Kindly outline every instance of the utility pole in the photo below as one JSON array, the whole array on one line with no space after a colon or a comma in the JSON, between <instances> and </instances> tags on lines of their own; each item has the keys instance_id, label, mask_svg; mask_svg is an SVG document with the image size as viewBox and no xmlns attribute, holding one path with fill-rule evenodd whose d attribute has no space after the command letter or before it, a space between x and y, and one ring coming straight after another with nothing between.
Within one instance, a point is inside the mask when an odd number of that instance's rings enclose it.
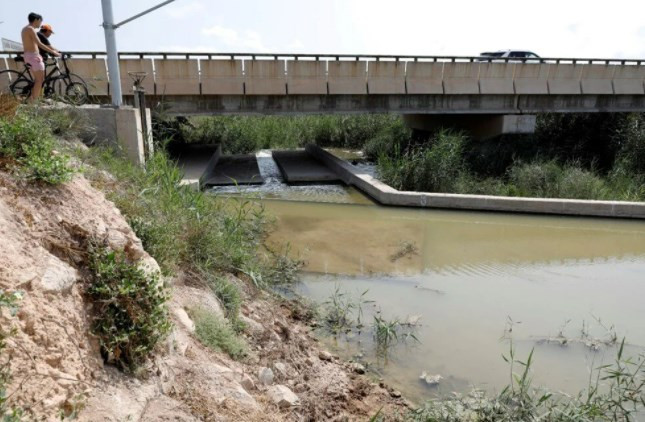
<instances>
[{"instance_id":1,"label":"utility pole","mask_svg":"<svg viewBox=\"0 0 645 422\"><path fill-rule=\"evenodd\" d=\"M162 3L123 21L117 24L114 23L112 4L112 0L101 0L102 4L103 20L103 26L105 34L108 67L108 71L110 76L110 85L112 93L112 105L119 108L122 104L122 96L118 58L118 52L116 44L116 35L115 31L121 26L174 1L175 0L167 0Z\"/></svg>"}]
</instances>

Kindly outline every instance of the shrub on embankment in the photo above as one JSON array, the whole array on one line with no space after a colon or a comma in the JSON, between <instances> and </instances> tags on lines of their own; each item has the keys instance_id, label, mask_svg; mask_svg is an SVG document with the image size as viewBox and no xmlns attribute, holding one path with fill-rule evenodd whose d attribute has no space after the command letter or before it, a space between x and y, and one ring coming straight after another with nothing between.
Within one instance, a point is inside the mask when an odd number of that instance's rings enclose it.
<instances>
[{"instance_id":1,"label":"shrub on embankment","mask_svg":"<svg viewBox=\"0 0 645 422\"><path fill-rule=\"evenodd\" d=\"M247 288L263 288L275 283L292 281L296 272L282 272L278 278L275 273L283 268L285 261L297 265L290 260L262 248L267 226L267 219L260 203L242 198L224 198L202 192L181 184L182 173L173 161L162 151L157 151L147 163L145 169L131 164L117 150L102 148L94 148L86 152L79 152L79 157L97 171L88 174L93 181L122 212L143 244L144 248L159 264L165 274L183 273L192 280L208 285L223 305L226 319L215 322L206 317L200 319L199 324L203 328L201 340L210 347L220 348L235 358L243 357L239 342L230 336L239 333L244 327L239 317L240 306ZM229 272L238 276L226 278Z\"/></svg>"},{"instance_id":2,"label":"shrub on embankment","mask_svg":"<svg viewBox=\"0 0 645 422\"><path fill-rule=\"evenodd\" d=\"M93 312L92 333L98 339L106 361L122 369L133 371L145 362L156 346L168 333L171 327L166 305L168 293L156 274L148 274L134 263L130 263L122 251L112 251L99 244L89 245L89 268L93 277L87 287L87 294L94 306Z\"/></svg>"},{"instance_id":3,"label":"shrub on embankment","mask_svg":"<svg viewBox=\"0 0 645 422\"><path fill-rule=\"evenodd\" d=\"M51 184L59 184L68 181L74 172L69 163L69 157L56 150L57 142L52 131L53 125L53 114L43 111L38 108L29 106L20 106L10 107L10 101L2 100L2 107L3 113L0 117L0 156L2 160L1 165L12 170L16 174L25 179L45 182Z\"/></svg>"}]
</instances>

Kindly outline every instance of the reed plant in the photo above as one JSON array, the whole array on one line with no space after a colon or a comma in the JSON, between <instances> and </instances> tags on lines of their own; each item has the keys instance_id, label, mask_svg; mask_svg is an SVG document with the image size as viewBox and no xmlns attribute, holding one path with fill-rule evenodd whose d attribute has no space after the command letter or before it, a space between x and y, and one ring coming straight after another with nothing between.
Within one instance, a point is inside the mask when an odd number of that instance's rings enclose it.
<instances>
[{"instance_id":1,"label":"reed plant","mask_svg":"<svg viewBox=\"0 0 645 422\"><path fill-rule=\"evenodd\" d=\"M573 396L554 392L533 386L532 380L533 350L524 361L518 359L512 343L509 354L502 356L509 366L509 384L497 394L491 396L481 391L474 391L466 396L458 396L453 398L432 400L407 415L406 420L415 422L500 421L588 422L597 421L636 421L638 416L645 410L645 356L630 357L625 354L625 342L624 338L617 349L615 360L611 363L597 367L591 372L587 388Z\"/></svg>"}]
</instances>

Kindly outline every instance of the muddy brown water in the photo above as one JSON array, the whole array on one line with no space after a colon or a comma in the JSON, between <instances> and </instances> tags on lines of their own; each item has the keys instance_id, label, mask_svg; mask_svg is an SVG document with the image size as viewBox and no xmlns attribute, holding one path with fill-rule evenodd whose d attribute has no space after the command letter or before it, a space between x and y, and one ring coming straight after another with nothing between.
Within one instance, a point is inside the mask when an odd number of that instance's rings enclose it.
<instances>
[{"instance_id":1,"label":"muddy brown water","mask_svg":"<svg viewBox=\"0 0 645 422\"><path fill-rule=\"evenodd\" d=\"M594 350L577 341L587 332L586 338L608 339L612 331L620 338L627 337L629 353L640 354L645 341L645 222L638 221L390 208L373 205L352 190L341 204L263 200L267 212L276 218L269 242L288 242L292 251L306 261L299 292L321 304L337 289L356 298L367 289L366 297L374 302L363 306L367 323L362 333L353 333L348 336L324 336L324 342L345 358L356 358L369 365L375 374L416 401L454 392L467 392L475 387L497 392L509 382L510 372L501 355L508 354L511 336L518 358L525 358L534 347L533 384L574 394L589 384L589 370L613 359L617 348L606 345ZM377 310L388 319L421 316L420 323L414 330L419 341L410 340L391 348L386 358L376 355L370 325ZM428 386L418 378L423 372L444 377L438 386ZM566 346L540 341L561 333L570 340Z\"/></svg>"}]
</instances>

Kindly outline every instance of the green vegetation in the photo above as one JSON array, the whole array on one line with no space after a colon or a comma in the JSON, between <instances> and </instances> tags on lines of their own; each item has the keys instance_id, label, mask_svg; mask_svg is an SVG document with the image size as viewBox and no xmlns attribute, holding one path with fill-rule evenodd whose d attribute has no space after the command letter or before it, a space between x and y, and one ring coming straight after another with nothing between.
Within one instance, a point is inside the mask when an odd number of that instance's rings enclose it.
<instances>
[{"instance_id":1,"label":"green vegetation","mask_svg":"<svg viewBox=\"0 0 645 422\"><path fill-rule=\"evenodd\" d=\"M128 219L146 249L157 261L167 274L178 270L193 271L246 273L255 272L260 274L264 271L266 262L257 258L259 245L263 237L265 220L262 207L253 201L233 198L226 199L214 197L181 185L181 172L163 152L157 152L143 169L131 164L115 150L96 148L86 153L78 152L83 160L95 168L108 171L115 178L107 177L101 171L89 174Z\"/></svg>"},{"instance_id":2,"label":"green vegetation","mask_svg":"<svg viewBox=\"0 0 645 422\"><path fill-rule=\"evenodd\" d=\"M399 343L411 339L418 342L419 341L413 331L413 327L409 325L405 326L398 318L391 319L387 319L378 312L378 313L374 315L373 335L376 346L377 357L387 357L390 348Z\"/></svg>"},{"instance_id":3,"label":"green vegetation","mask_svg":"<svg viewBox=\"0 0 645 422\"><path fill-rule=\"evenodd\" d=\"M417 191L514 196L645 201L645 114L609 113L587 114L545 114L539 116L535 135L505 136L483 141L471 139L463 133L447 130L429 133L410 130L399 116L393 115L324 115L289 117L277 116L225 116L170 120L158 114L155 131L172 139L171 145L198 143L221 144L225 153L246 153L265 148L296 148L312 142L325 147L362 149L368 159L377 162L381 179L397 189Z\"/></svg>"},{"instance_id":4,"label":"green vegetation","mask_svg":"<svg viewBox=\"0 0 645 422\"><path fill-rule=\"evenodd\" d=\"M12 328L8 330L4 327L0 327L0 421L7 422L17 422L21 420L22 411L18 408L10 406L7 402L7 387L11 379L11 374L9 366L10 360L5 358L1 355L6 346L6 339L15 332ZM21 294L16 292L10 293L0 290L0 312L2 312L2 308L6 308L11 315L15 315L18 308L18 302L21 298Z\"/></svg>"},{"instance_id":5,"label":"green vegetation","mask_svg":"<svg viewBox=\"0 0 645 422\"><path fill-rule=\"evenodd\" d=\"M230 322L221 318L212 312L204 309L199 308L190 310L190 315L194 321L195 325L195 333L198 339L206 346L214 350L219 350L224 352L234 359L239 360L247 355L247 346L245 342L237 336L237 334Z\"/></svg>"},{"instance_id":6,"label":"green vegetation","mask_svg":"<svg viewBox=\"0 0 645 422\"><path fill-rule=\"evenodd\" d=\"M93 278L87 289L87 294L93 304L93 314L92 333L98 338L105 360L120 368L133 371L145 361L159 341L163 339L169 331L171 326L166 305L168 293L156 274L148 274L134 264L128 261L123 252L112 251L102 246L91 245L89 249L89 265Z\"/></svg>"},{"instance_id":7,"label":"green vegetation","mask_svg":"<svg viewBox=\"0 0 645 422\"><path fill-rule=\"evenodd\" d=\"M237 333L244 329L244 324L239 318L239 312L242 301L242 295L239 286L225 275L202 272L201 277L205 280L224 308L226 319L230 322L231 326Z\"/></svg>"},{"instance_id":8,"label":"green vegetation","mask_svg":"<svg viewBox=\"0 0 645 422\"><path fill-rule=\"evenodd\" d=\"M48 113L42 113L38 108L22 106L17 108L15 114L7 114L0 118L0 156L5 158L5 163L24 179L41 181L51 184L59 184L68 181L74 172L69 163L69 157L56 151L57 142L52 131L52 119L48 119Z\"/></svg>"},{"instance_id":9,"label":"green vegetation","mask_svg":"<svg viewBox=\"0 0 645 422\"><path fill-rule=\"evenodd\" d=\"M535 136L503 137L486 141L475 141L462 133L441 130L422 142L410 135L406 143L399 138L381 152L377 161L382 180L398 189L416 191L514 196L612 200L645 200L645 115L633 114L606 115L541 115Z\"/></svg>"},{"instance_id":10,"label":"green vegetation","mask_svg":"<svg viewBox=\"0 0 645 422\"><path fill-rule=\"evenodd\" d=\"M221 144L224 152L233 154L254 152L261 149L274 148L293 148L302 147L310 142L325 146L360 149L371 139L392 125L399 125L400 119L394 115L322 115L293 117L285 116L229 116L199 117L189 121L184 119L172 120L162 114L156 114L154 125L156 139L169 139L175 142L202 144Z\"/></svg>"},{"instance_id":11,"label":"green vegetation","mask_svg":"<svg viewBox=\"0 0 645 422\"><path fill-rule=\"evenodd\" d=\"M408 415L408 420L416 422L491 421L537 421L554 422L633 421L637 415L645 406L645 360L643 355L636 359L624 357L624 339L618 350L614 363L595 368L591 376L588 388L573 397L532 387L531 368L533 361L533 351L524 362L516 359L514 348L511 343L509 355L502 358L509 364L511 381L500 393L493 397L488 397L482 392L476 391L466 397L432 401Z\"/></svg>"}]
</instances>

